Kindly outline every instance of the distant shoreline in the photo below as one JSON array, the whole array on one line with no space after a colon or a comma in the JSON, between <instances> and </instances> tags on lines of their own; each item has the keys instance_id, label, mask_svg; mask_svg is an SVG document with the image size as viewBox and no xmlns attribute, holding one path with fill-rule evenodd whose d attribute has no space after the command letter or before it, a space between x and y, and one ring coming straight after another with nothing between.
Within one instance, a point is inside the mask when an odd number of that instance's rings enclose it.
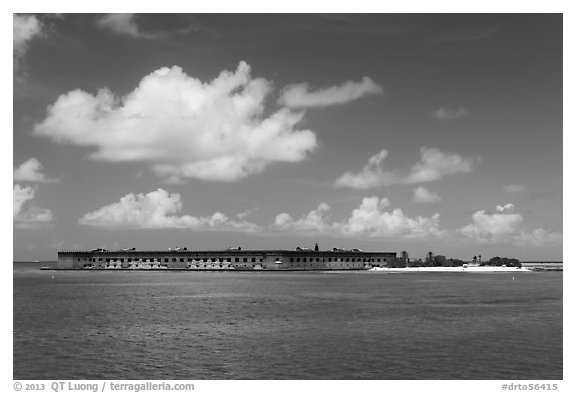
<instances>
[{"instance_id":1,"label":"distant shoreline","mask_svg":"<svg viewBox=\"0 0 576 393\"><path fill-rule=\"evenodd\" d=\"M383 268L375 267L368 270L374 272L406 273L423 272L451 272L474 273L479 273L494 272L498 273L503 272L534 272L529 268L487 266L472 266L466 267L459 266L455 267L417 267L395 268Z\"/></svg>"},{"instance_id":2,"label":"distant shoreline","mask_svg":"<svg viewBox=\"0 0 576 393\"><path fill-rule=\"evenodd\" d=\"M444 266L426 267L401 267L397 268L389 267L374 267L370 269L360 269L369 272L392 273L411 273L424 272L433 273L438 272L451 273L483 273L524 272L542 272L563 271L563 262L523 262L521 268L516 267L496 266L485 266L473 265L448 267ZM178 270L191 271L188 269L65 269L54 266L58 261L13 261L13 264L18 265L41 266L40 270L81 270L85 271L92 270L126 270L149 271L174 271ZM222 271L220 268L215 270ZM264 271L272 271L270 270L261 270ZM233 271L241 271L235 269Z\"/></svg>"}]
</instances>

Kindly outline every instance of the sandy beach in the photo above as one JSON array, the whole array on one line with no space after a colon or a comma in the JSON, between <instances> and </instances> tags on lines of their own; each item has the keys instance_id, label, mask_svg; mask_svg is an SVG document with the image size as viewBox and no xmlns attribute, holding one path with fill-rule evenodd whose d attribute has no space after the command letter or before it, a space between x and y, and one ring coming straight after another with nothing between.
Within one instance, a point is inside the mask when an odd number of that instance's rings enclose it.
<instances>
[{"instance_id":1,"label":"sandy beach","mask_svg":"<svg viewBox=\"0 0 576 393\"><path fill-rule=\"evenodd\" d=\"M396 268L383 268L375 267L369 270L371 271L378 272L402 273L425 272L464 272L469 273L504 272L532 272L532 270L526 268L487 266L471 266L465 267L459 266L457 267L418 267Z\"/></svg>"}]
</instances>

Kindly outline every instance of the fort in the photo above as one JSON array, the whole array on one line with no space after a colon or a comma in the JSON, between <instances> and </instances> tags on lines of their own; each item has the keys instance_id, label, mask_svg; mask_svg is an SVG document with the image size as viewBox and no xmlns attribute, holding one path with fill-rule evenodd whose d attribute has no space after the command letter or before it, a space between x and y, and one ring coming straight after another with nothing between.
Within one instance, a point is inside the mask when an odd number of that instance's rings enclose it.
<instances>
[{"instance_id":1,"label":"fort","mask_svg":"<svg viewBox=\"0 0 576 393\"><path fill-rule=\"evenodd\" d=\"M58 269L89 270L115 269L128 270L160 270L164 269L175 270L244 270L248 271L261 270L271 271L326 270L365 270L375 267L386 267L397 258L396 252L365 252L358 249L347 250L338 248L330 250L319 250L316 244L315 249L299 248L292 250L245 250L239 247L222 250L192 251L185 248L151 251L145 251L130 249L111 251L99 248L89 251L64 251L58 252Z\"/></svg>"}]
</instances>

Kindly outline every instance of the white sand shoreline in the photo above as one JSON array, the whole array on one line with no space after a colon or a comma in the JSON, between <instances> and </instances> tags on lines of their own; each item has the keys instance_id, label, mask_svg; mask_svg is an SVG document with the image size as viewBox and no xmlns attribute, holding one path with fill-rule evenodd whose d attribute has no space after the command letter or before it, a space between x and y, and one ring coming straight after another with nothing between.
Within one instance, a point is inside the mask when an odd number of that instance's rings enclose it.
<instances>
[{"instance_id":1,"label":"white sand shoreline","mask_svg":"<svg viewBox=\"0 0 576 393\"><path fill-rule=\"evenodd\" d=\"M526 268L487 266L471 266L465 267L460 266L456 267L417 267L395 268L374 267L369 270L375 272L405 273L422 272L452 272L475 273L481 273L494 272L498 273L503 272L532 272L532 270Z\"/></svg>"}]
</instances>

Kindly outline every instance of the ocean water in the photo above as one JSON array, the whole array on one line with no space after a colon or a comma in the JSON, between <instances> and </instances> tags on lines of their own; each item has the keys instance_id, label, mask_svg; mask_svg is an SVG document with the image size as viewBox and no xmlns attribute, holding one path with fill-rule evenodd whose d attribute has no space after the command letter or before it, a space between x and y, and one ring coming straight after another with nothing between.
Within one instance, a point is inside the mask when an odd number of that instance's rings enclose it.
<instances>
[{"instance_id":1,"label":"ocean water","mask_svg":"<svg viewBox=\"0 0 576 393\"><path fill-rule=\"evenodd\" d=\"M40 271L37 264L14 264L13 277L14 332L13 379L441 379L562 379L562 273L427 273L393 274L366 272L204 272Z\"/></svg>"}]
</instances>

